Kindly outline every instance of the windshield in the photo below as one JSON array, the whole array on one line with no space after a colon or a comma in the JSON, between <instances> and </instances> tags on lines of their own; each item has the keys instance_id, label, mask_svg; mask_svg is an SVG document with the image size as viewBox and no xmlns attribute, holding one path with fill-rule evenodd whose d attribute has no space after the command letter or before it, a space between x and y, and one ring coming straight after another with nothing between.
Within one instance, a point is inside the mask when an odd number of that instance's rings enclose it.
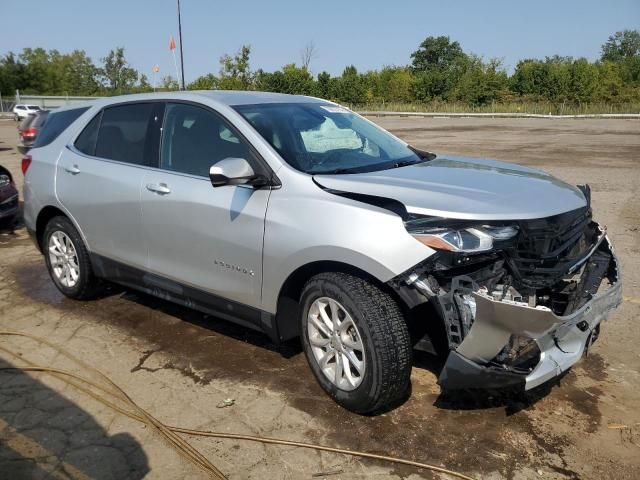
<instances>
[{"instance_id":1,"label":"windshield","mask_svg":"<svg viewBox=\"0 0 640 480\"><path fill-rule=\"evenodd\" d=\"M359 173L387 169L424 161L406 145L387 132L347 109L331 104L304 103L268 104L244 105L234 107L271 145L287 163L298 170L311 174Z\"/></svg>"}]
</instances>

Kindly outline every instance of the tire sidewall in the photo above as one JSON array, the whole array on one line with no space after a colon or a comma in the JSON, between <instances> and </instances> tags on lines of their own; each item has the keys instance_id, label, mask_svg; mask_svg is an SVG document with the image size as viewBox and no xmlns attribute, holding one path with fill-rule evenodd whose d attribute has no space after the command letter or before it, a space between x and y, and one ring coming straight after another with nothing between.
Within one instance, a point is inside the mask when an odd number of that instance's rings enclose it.
<instances>
[{"instance_id":1,"label":"tire sidewall","mask_svg":"<svg viewBox=\"0 0 640 480\"><path fill-rule=\"evenodd\" d=\"M50 276L57 288L65 295L69 297L77 297L84 290L89 278L91 274L90 268L83 253L84 244L78 232L68 219L61 217L56 217L47 224L43 237L43 244L42 246L44 253L46 265ZM75 250L80 272L79 281L72 287L64 286L56 276L53 270L48 249L50 239L53 233L60 231L65 233L71 241Z\"/></svg>"},{"instance_id":2,"label":"tire sidewall","mask_svg":"<svg viewBox=\"0 0 640 480\"><path fill-rule=\"evenodd\" d=\"M357 412L366 412L370 409L376 389L375 381L379 368L379 361L370 334L370 330L365 318L366 312L361 312L355 303L346 292L335 283L325 278L311 280L305 289L301 301L301 324L302 344L307 360L314 375L321 386L337 403L350 410ZM322 371L311 349L308 339L308 331L307 318L309 310L314 301L321 297L329 297L339 302L351 316L356 325L365 348L364 354L365 358L365 373L361 383L356 389L349 391L342 390L329 380Z\"/></svg>"}]
</instances>

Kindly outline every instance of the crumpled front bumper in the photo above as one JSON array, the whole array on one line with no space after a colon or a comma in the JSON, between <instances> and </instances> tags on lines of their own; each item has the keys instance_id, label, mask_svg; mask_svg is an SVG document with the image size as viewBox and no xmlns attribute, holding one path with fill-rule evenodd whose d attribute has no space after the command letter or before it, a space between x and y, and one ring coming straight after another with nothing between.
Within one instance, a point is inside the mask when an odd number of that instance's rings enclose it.
<instances>
[{"instance_id":1,"label":"crumpled front bumper","mask_svg":"<svg viewBox=\"0 0 640 480\"><path fill-rule=\"evenodd\" d=\"M622 287L617 260L607 237L601 246L611 254L616 280L605 290L594 295L590 301L568 316L558 316L548 309L524 306L494 299L490 296L479 292L473 293L476 304L476 312L473 324L467 336L455 350L451 351L439 378L438 383L446 390L466 388L491 388L509 386L522 386L526 390L536 387L566 371L580 359L589 345L600 324L622 301ZM524 373L513 371L490 363L509 341L512 335L534 339L540 351L539 361L531 371Z\"/></svg>"}]
</instances>

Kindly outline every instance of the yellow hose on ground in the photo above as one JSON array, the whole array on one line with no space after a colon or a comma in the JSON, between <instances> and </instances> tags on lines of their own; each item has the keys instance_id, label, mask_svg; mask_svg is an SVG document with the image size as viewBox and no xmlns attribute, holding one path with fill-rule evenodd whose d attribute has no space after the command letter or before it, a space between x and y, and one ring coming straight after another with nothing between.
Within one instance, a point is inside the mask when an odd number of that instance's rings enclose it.
<instances>
[{"instance_id":1,"label":"yellow hose on ground","mask_svg":"<svg viewBox=\"0 0 640 480\"><path fill-rule=\"evenodd\" d=\"M26 364L24 367L14 367L0 368L0 370L27 371L46 373L64 381L108 407L130 418L150 426L186 459L213 478L222 480L227 477L196 449L178 435L178 433L195 436L249 441L267 444L290 446L342 454L355 457L372 459L411 466L445 474L465 480L475 480L470 476L438 466L406 459L314 444L252 435L194 430L164 424L140 407L122 389L103 373L48 340L23 332L5 330L0 332L0 336L17 336L27 338L48 346L83 368L98 375L107 383L107 387L75 373L60 369L38 365L25 359L9 349L0 346L0 351L4 352ZM97 393L85 386L89 385L102 393ZM125 403L125 407L117 403ZM113 398L106 398L105 395Z\"/></svg>"}]
</instances>

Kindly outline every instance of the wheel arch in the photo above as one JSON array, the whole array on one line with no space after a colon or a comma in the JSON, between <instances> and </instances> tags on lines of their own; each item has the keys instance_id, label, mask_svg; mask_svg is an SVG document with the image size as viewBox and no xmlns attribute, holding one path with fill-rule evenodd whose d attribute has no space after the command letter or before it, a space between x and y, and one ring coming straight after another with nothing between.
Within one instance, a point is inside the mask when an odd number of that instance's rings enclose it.
<instances>
[{"instance_id":1,"label":"wheel arch","mask_svg":"<svg viewBox=\"0 0 640 480\"><path fill-rule=\"evenodd\" d=\"M299 302L302 291L308 280L321 273L332 272L345 273L368 280L393 298L404 313L408 312L408 306L390 286L364 270L353 265L338 261L327 260L323 261L314 261L301 266L292 272L283 283L278 296L275 320L279 340L284 342L300 336L299 311L300 307Z\"/></svg>"},{"instance_id":2,"label":"wheel arch","mask_svg":"<svg viewBox=\"0 0 640 480\"><path fill-rule=\"evenodd\" d=\"M42 253L43 251L43 237L46 226L51 219L57 216L63 216L71 221L75 224L71 218L64 211L57 207L49 205L41 209L37 216L36 223L36 229L35 231L37 246Z\"/></svg>"}]
</instances>

